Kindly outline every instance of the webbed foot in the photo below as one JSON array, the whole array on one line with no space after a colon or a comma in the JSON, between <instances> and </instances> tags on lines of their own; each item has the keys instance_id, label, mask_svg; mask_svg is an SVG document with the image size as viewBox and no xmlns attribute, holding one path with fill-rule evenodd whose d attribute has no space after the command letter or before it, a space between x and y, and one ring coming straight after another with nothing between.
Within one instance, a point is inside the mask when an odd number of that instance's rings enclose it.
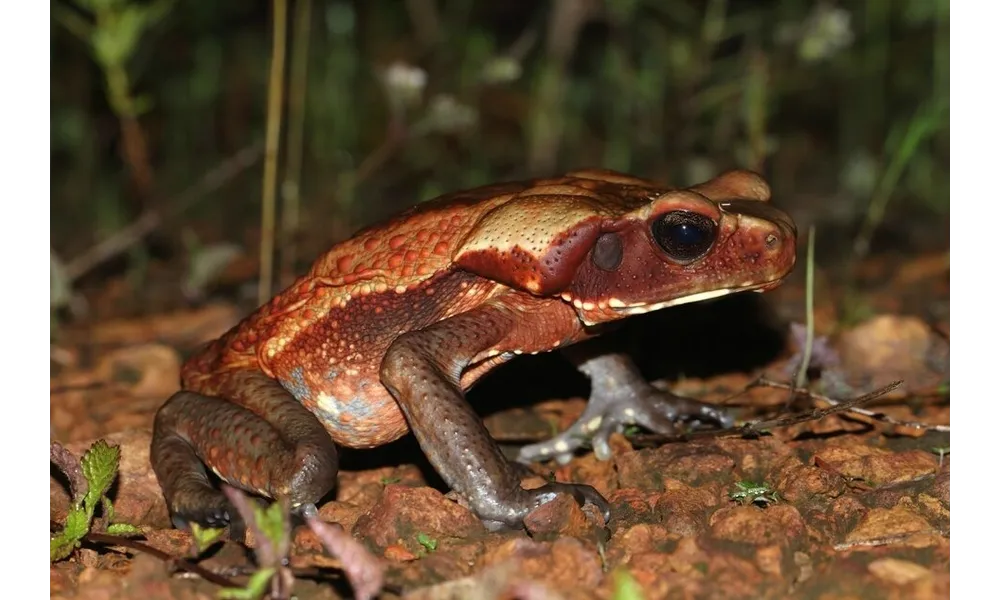
<instances>
[{"instance_id":1,"label":"webbed foot","mask_svg":"<svg viewBox=\"0 0 1000 600\"><path fill-rule=\"evenodd\" d=\"M657 389L644 380L634 365L624 356L611 354L590 359L580 365L579 369L591 378L592 392L584 413L572 426L552 439L522 447L519 452L518 461L524 463L553 459L565 465L579 448L590 445L598 459L607 460L612 456L608 438L613 432L622 432L627 425L637 425L661 435L675 435L677 421L691 420L703 423L710 422L721 427L731 427L734 421L721 407L682 397Z\"/></svg>"}]
</instances>

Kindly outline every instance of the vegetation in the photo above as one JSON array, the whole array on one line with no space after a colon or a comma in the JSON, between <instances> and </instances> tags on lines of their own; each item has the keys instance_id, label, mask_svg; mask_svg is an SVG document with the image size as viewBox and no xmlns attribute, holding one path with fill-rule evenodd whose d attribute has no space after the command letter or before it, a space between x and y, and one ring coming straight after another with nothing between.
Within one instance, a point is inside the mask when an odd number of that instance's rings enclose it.
<instances>
[{"instance_id":1,"label":"vegetation","mask_svg":"<svg viewBox=\"0 0 1000 600\"><path fill-rule=\"evenodd\" d=\"M228 262L234 243L252 254L277 228L278 274L285 278L331 241L397 208L460 187L596 164L684 184L731 165L764 171L781 203L807 224L817 222L849 236L863 255L880 226L896 229L922 219L932 223L948 212L949 5L947 1L850 3L774 0L751 3L722 0L558 0L536 3L486 3L464 0L240 2L178 3L167 0L57 0L52 7L52 212L54 301L62 307L94 274L127 273L139 297L152 260L185 257L189 271L205 270L204 261ZM269 116L281 119L274 175L262 179L260 152L268 122L269 93L284 109ZM195 194L176 196L225 160L255 147L232 172ZM277 223L260 230L263 179L273 180L278 196ZM138 229L123 245L129 251L94 258L85 251L131 226ZM280 95L268 82L280 74Z\"/></svg>"}]
</instances>

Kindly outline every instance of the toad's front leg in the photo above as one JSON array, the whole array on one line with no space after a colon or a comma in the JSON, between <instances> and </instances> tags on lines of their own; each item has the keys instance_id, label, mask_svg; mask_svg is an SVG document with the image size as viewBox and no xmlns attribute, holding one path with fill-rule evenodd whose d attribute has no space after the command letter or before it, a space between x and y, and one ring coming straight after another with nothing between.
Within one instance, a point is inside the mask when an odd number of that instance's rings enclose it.
<instances>
[{"instance_id":1,"label":"toad's front leg","mask_svg":"<svg viewBox=\"0 0 1000 600\"><path fill-rule=\"evenodd\" d=\"M406 333L395 340L388 350L381 365L381 380L399 404L418 442L432 464L448 485L468 501L473 511L492 529L523 526L523 518L533 509L553 499L559 493L569 493L581 504L590 503L598 507L608 520L610 512L607 502L592 486L579 484L551 483L527 491L521 487L517 468L507 460L479 417L465 399L460 383L462 372L476 356L500 343L514 328L513 316L501 302L494 302L439 322L425 329Z\"/></svg>"},{"instance_id":2,"label":"toad's front leg","mask_svg":"<svg viewBox=\"0 0 1000 600\"><path fill-rule=\"evenodd\" d=\"M734 421L721 407L676 395L656 388L647 382L628 356L614 353L601 353L599 345L580 344L566 349L566 354L591 381L591 394L583 415L566 430L550 440L522 447L517 460L526 463L554 458L561 463L569 462L576 450L589 442L599 460L606 460L612 457L608 439L612 433L622 431L626 425L639 425L653 432L668 436L676 434L675 423L682 420L710 422L721 427L731 427Z\"/></svg>"}]
</instances>

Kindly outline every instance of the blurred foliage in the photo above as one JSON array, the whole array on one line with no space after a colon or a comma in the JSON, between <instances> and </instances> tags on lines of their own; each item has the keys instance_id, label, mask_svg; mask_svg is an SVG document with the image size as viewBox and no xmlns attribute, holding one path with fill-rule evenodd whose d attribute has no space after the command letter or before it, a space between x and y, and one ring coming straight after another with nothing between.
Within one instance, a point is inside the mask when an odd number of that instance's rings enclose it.
<instances>
[{"instance_id":1,"label":"blurred foliage","mask_svg":"<svg viewBox=\"0 0 1000 600\"><path fill-rule=\"evenodd\" d=\"M311 5L306 83L288 82L305 88L301 181L292 182L301 198L303 258L358 227L399 208L452 189L582 166L606 166L684 185L710 176L719 169L740 165L765 172L777 197L803 224L840 222L851 237L921 215L932 221L947 215L949 200L949 1L816 2L812 0L559 0L498 3L467 0L323 0ZM270 3L245 1L55 0L52 27L52 230L56 254L71 257L135 219L150 202L134 184L135 168L121 148L127 141L123 117L136 118L147 146L157 202L165 202L220 161L263 137L271 36ZM260 163L180 217L207 239L253 245L258 235L261 193ZM156 236L176 250L183 248L180 227L163 227ZM290 47L302 31L290 30Z\"/></svg>"}]
</instances>

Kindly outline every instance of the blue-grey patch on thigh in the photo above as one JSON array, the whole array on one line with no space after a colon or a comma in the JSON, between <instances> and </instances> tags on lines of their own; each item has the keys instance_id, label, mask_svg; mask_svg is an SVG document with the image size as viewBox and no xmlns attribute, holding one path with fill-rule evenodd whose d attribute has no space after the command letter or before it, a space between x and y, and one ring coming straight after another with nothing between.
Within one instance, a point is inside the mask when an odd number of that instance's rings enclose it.
<instances>
[{"instance_id":1,"label":"blue-grey patch on thigh","mask_svg":"<svg viewBox=\"0 0 1000 600\"><path fill-rule=\"evenodd\" d=\"M289 374L289 378L280 378L279 381L281 385L299 401L302 402L313 398L313 393L305 379L303 367L299 366L293 368Z\"/></svg>"}]
</instances>

